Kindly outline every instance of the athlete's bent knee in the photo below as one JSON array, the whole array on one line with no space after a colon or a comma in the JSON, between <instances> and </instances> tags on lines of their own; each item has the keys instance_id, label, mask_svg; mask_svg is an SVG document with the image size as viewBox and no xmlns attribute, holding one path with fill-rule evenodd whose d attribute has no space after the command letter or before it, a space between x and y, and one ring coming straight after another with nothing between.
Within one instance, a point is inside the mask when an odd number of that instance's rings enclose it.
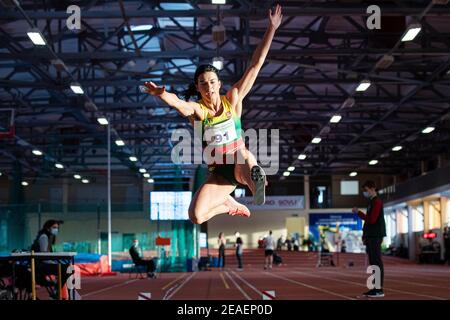
<instances>
[{"instance_id":1,"label":"athlete's bent knee","mask_svg":"<svg viewBox=\"0 0 450 320\"><path fill-rule=\"evenodd\" d=\"M189 216L192 223L197 224L202 224L204 221L205 223L204 215L201 215L199 211L199 210L190 209L189 212Z\"/></svg>"}]
</instances>

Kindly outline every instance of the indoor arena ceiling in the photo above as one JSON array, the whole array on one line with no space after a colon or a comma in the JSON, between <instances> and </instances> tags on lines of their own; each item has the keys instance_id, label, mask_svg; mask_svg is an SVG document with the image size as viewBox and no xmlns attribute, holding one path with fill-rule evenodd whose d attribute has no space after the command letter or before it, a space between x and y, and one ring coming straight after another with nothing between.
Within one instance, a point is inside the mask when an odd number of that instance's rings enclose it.
<instances>
[{"instance_id":1,"label":"indoor arena ceiling","mask_svg":"<svg viewBox=\"0 0 450 320\"><path fill-rule=\"evenodd\" d=\"M112 129L112 163L115 170L128 168L137 174L139 168L145 168L155 180L193 176L195 165L174 165L170 157L173 144L169 141L173 130L181 128L192 130L188 122L159 100L139 92L138 86L145 81L153 81L181 95L191 81L197 64L209 63L216 55L225 58L221 78L226 89L242 75L267 26L267 10L274 3L267 1L230 1L219 7L209 1L48 1L20 1L20 9L13 1L1 0L0 8L0 108L15 108L16 139L0 141L0 171L7 172L14 162L20 161L27 175L44 174L63 176L76 172L106 169L106 129L97 122L99 116L109 117ZM305 174L318 175L334 173L347 174L353 171L396 174L419 167L422 161L448 152L450 141L450 4L435 4L431 1L375 1L381 8L381 30L368 30L366 8L372 3L365 1L282 1L284 20L276 34L266 62L251 92L244 101L243 129L280 129L280 168L277 180L290 165L296 168L287 179L294 179ZM66 27L67 9L71 4L81 7L81 29L73 32ZM32 27L38 27L45 38L47 46L35 46L26 34ZM226 39L219 45L213 40L212 27L220 23L226 27ZM407 27L419 23L422 29L413 41L401 42ZM84 94L75 94L69 87L75 82L80 84ZM355 91L364 79L372 84L366 91ZM45 156L37 157L31 153L33 149L40 149ZM64 163L66 170L54 168L53 162ZM334 114L342 117L338 123L329 123ZM422 130L428 126L436 129L423 135ZM125 146L117 146L114 141L124 140ZM317 145L311 142L317 137L322 139ZM394 146L402 146L401 151L392 151ZM369 166L369 160L378 160L377 164ZM136 156L137 162L131 162L129 156ZM306 159L297 159L302 153Z\"/></svg>"}]
</instances>

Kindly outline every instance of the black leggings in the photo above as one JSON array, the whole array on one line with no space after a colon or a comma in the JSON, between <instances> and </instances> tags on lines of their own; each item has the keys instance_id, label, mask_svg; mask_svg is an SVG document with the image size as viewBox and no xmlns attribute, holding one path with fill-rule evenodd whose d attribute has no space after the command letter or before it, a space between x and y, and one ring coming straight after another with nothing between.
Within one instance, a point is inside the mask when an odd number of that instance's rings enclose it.
<instances>
[{"instance_id":1,"label":"black leggings","mask_svg":"<svg viewBox=\"0 0 450 320\"><path fill-rule=\"evenodd\" d=\"M384 282L384 268L382 260L381 250L381 246L383 239L384 238L367 238L365 242L366 246L366 252L368 256L369 261L369 265L375 265L379 267L380 268L381 284L381 288L383 288Z\"/></svg>"},{"instance_id":2,"label":"black leggings","mask_svg":"<svg viewBox=\"0 0 450 320\"><path fill-rule=\"evenodd\" d=\"M444 249L445 251L444 261L446 262L450 262L450 241L446 240Z\"/></svg>"},{"instance_id":3,"label":"black leggings","mask_svg":"<svg viewBox=\"0 0 450 320\"><path fill-rule=\"evenodd\" d=\"M242 255L237 253L236 252L236 256L238 261L238 268L241 269L242 269L243 265L242 267Z\"/></svg>"},{"instance_id":4,"label":"black leggings","mask_svg":"<svg viewBox=\"0 0 450 320\"><path fill-rule=\"evenodd\" d=\"M219 267L225 267L225 247L222 243L222 245L220 245L219 249L218 266Z\"/></svg>"}]
</instances>

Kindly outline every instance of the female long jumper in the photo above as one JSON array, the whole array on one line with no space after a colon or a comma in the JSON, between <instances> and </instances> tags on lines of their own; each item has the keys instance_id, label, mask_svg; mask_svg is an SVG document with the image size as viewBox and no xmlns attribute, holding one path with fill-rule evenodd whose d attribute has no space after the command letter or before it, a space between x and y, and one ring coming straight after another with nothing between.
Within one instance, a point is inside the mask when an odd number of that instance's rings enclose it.
<instances>
[{"instance_id":1,"label":"female long jumper","mask_svg":"<svg viewBox=\"0 0 450 320\"><path fill-rule=\"evenodd\" d=\"M230 195L239 184L248 186L254 197L254 203L259 205L265 202L266 177L262 168L258 166L255 158L245 147L241 134L242 101L250 91L266 58L275 33L282 21L281 6L277 5L275 9L268 12L269 24L264 36L254 53L250 64L241 79L230 88L225 96L220 96L221 83L218 70L210 65L203 65L197 68L190 94L196 94L200 98L197 102L180 100L175 94L167 92L164 87L157 86L154 82L145 82L146 91L150 94L158 97L175 109L183 116L193 121L201 121L203 138L206 142L203 147L211 149L215 160L217 156L229 159L230 155L235 160L240 157L246 161L229 163L208 162L210 175L194 196L189 209L189 216L193 223L200 224L219 214L228 213L226 214L250 217L250 212L247 207L234 200Z\"/></svg>"}]
</instances>

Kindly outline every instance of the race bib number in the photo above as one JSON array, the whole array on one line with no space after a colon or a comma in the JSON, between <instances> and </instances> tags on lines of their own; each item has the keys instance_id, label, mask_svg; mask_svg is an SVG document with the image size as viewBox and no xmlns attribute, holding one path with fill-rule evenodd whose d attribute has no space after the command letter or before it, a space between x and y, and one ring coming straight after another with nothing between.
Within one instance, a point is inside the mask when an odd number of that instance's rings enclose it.
<instances>
[{"instance_id":1,"label":"race bib number","mask_svg":"<svg viewBox=\"0 0 450 320\"><path fill-rule=\"evenodd\" d=\"M233 141L237 139L237 135L233 119L228 119L227 121L211 126L205 128L204 138L208 145L215 146L220 146L228 143Z\"/></svg>"}]
</instances>

